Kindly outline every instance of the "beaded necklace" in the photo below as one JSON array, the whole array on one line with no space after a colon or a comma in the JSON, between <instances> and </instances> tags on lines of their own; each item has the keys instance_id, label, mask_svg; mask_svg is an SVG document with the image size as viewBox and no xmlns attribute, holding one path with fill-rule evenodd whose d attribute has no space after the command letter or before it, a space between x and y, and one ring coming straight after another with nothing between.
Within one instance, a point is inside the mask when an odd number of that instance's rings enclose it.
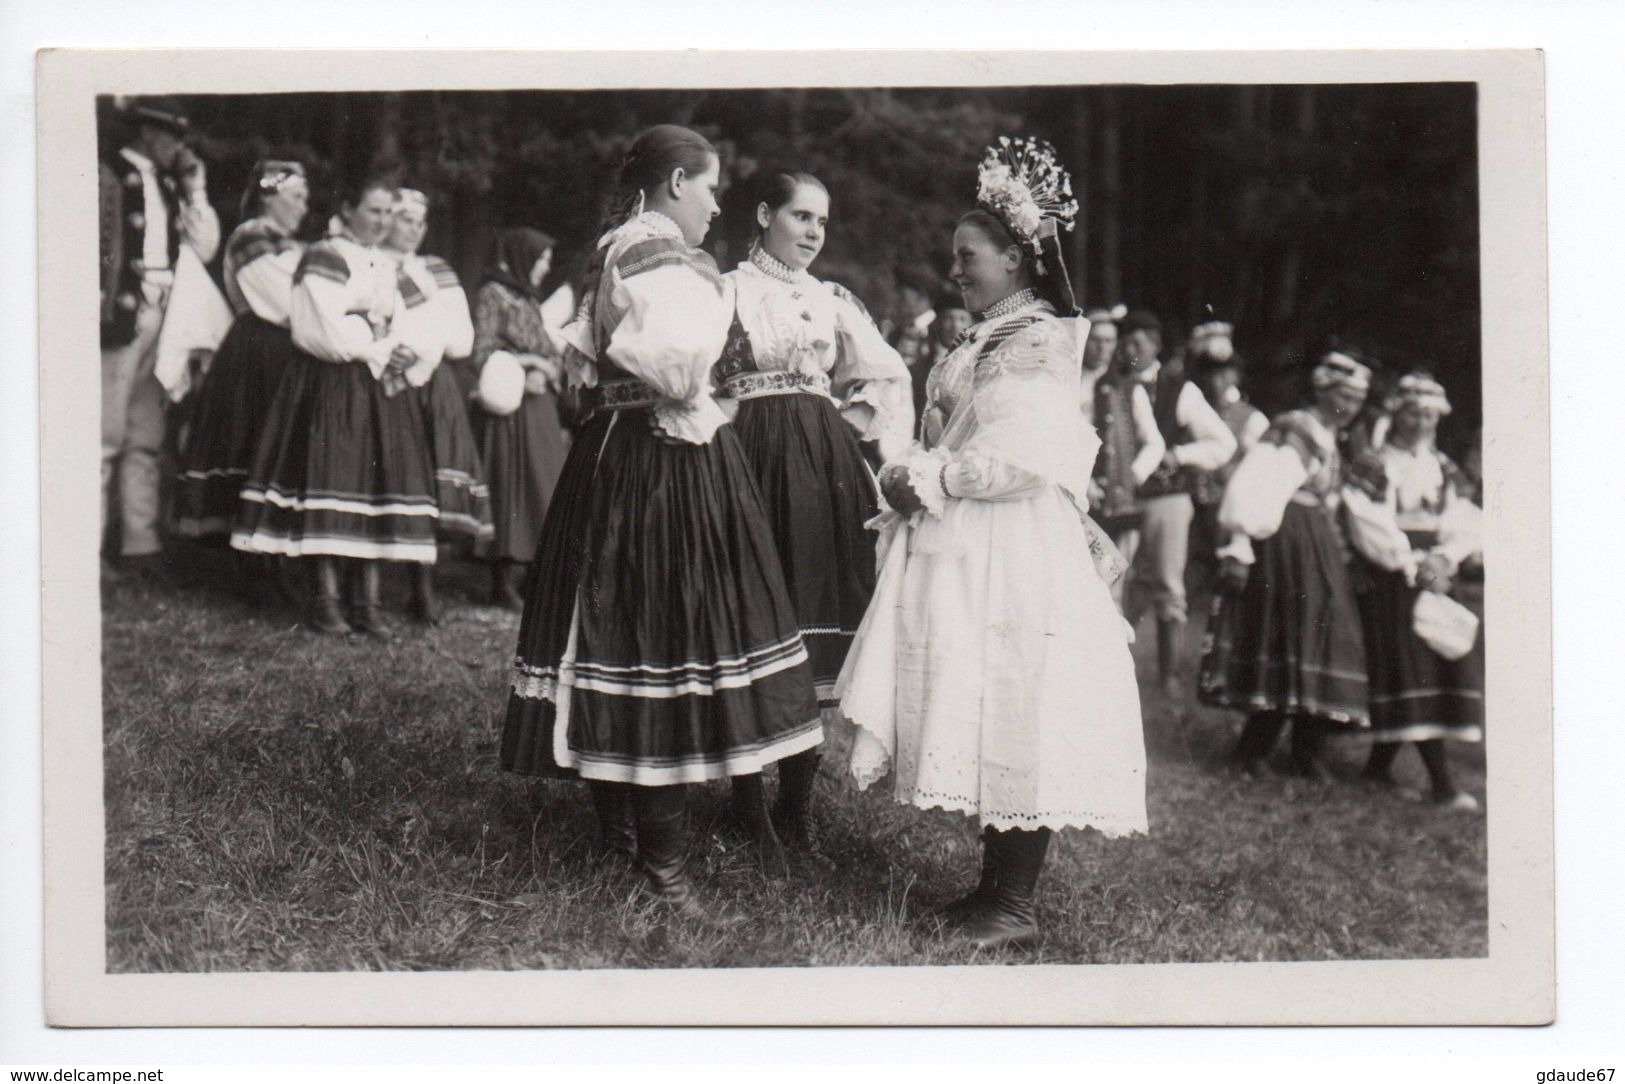
<instances>
[{"instance_id":1,"label":"beaded necklace","mask_svg":"<svg viewBox=\"0 0 1625 1084\"><path fill-rule=\"evenodd\" d=\"M1037 301L1036 291L1032 288L1023 288L995 303L979 314L979 323L1008 316Z\"/></svg>"},{"instance_id":2,"label":"beaded necklace","mask_svg":"<svg viewBox=\"0 0 1625 1084\"><path fill-rule=\"evenodd\" d=\"M803 269L795 269L770 254L760 244L751 248L750 261L757 269L771 278L787 284L801 284L808 276L808 272Z\"/></svg>"}]
</instances>

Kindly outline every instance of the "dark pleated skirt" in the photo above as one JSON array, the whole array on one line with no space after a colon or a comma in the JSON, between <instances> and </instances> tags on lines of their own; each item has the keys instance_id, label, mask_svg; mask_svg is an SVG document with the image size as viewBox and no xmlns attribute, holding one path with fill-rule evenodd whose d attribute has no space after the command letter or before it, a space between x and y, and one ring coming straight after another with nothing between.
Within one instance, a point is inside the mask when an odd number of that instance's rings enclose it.
<instances>
[{"instance_id":1,"label":"dark pleated skirt","mask_svg":"<svg viewBox=\"0 0 1625 1084\"><path fill-rule=\"evenodd\" d=\"M1243 592L1219 591L1215 599L1199 675L1199 694L1203 703L1253 712L1270 710L1363 727L1368 726L1368 684L1359 615L1334 522L1323 510L1292 504L1287 507L1278 533L1255 545L1256 559Z\"/></svg>"},{"instance_id":2,"label":"dark pleated skirt","mask_svg":"<svg viewBox=\"0 0 1625 1084\"><path fill-rule=\"evenodd\" d=\"M566 460L531 568L501 752L501 765L516 772L664 785L755 773L765 765L819 744L822 730L810 673L767 520L734 432L725 425L708 445L667 446L654 436L647 409L598 414L584 426Z\"/></svg>"},{"instance_id":3,"label":"dark pleated skirt","mask_svg":"<svg viewBox=\"0 0 1625 1084\"><path fill-rule=\"evenodd\" d=\"M441 363L424 387L407 389L403 394L412 398L421 410L433 457L436 500L438 507L437 534L447 539L489 540L493 534L491 499L462 388L449 363Z\"/></svg>"},{"instance_id":4,"label":"dark pleated skirt","mask_svg":"<svg viewBox=\"0 0 1625 1084\"><path fill-rule=\"evenodd\" d=\"M181 450L175 501L175 531L187 537L229 536L236 525L240 493L247 480L269 410L292 353L291 333L250 313L238 316L220 345L201 387L185 446Z\"/></svg>"},{"instance_id":5,"label":"dark pleated skirt","mask_svg":"<svg viewBox=\"0 0 1625 1084\"><path fill-rule=\"evenodd\" d=\"M1370 680L1370 715L1374 741L1419 741L1443 738L1477 742L1483 737L1483 696L1484 668L1482 627L1473 652L1454 662L1435 654L1412 630L1412 610L1420 590L1407 585L1403 575L1364 564L1357 582Z\"/></svg>"},{"instance_id":6,"label":"dark pleated skirt","mask_svg":"<svg viewBox=\"0 0 1625 1084\"><path fill-rule=\"evenodd\" d=\"M522 562L531 562L539 544L544 520L555 492L570 443L560 422L557 397L550 394L526 394L518 410L509 416L495 416L476 410L475 421L484 475L490 488L495 533L487 549L481 551L488 557Z\"/></svg>"},{"instance_id":7,"label":"dark pleated skirt","mask_svg":"<svg viewBox=\"0 0 1625 1084\"><path fill-rule=\"evenodd\" d=\"M751 466L778 551L797 622L807 648L820 705L835 706L834 685L874 591L876 579L876 535L863 525L878 512L877 489L855 434L826 397L801 394L757 397L741 402L735 424L742 449Z\"/></svg>"},{"instance_id":8,"label":"dark pleated skirt","mask_svg":"<svg viewBox=\"0 0 1625 1084\"><path fill-rule=\"evenodd\" d=\"M432 563L436 558L435 527L438 511L434 469L422 409L407 391L389 398L363 363L325 363L295 348L271 405L249 479L242 490L239 523L232 536L232 546L242 550L299 557L320 555Z\"/></svg>"}]
</instances>

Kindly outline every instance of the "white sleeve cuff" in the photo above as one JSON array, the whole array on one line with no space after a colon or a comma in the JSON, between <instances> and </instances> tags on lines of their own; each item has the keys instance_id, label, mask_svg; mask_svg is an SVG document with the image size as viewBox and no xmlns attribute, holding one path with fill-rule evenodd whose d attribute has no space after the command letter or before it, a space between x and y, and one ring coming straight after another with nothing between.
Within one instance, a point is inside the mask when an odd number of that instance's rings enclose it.
<instances>
[{"instance_id":1,"label":"white sleeve cuff","mask_svg":"<svg viewBox=\"0 0 1625 1084\"><path fill-rule=\"evenodd\" d=\"M949 462L947 454L940 449L928 451L915 447L901 462L907 465L910 485L927 513L940 518L946 506L948 495L944 488L944 471Z\"/></svg>"},{"instance_id":2,"label":"white sleeve cuff","mask_svg":"<svg viewBox=\"0 0 1625 1084\"><path fill-rule=\"evenodd\" d=\"M702 445L710 443L718 429L729 420L722 407L707 393L693 400L679 401L665 401L653 410L657 427L668 436L687 443Z\"/></svg>"},{"instance_id":3,"label":"white sleeve cuff","mask_svg":"<svg viewBox=\"0 0 1625 1084\"><path fill-rule=\"evenodd\" d=\"M1255 556L1250 538L1244 532L1236 532L1231 535L1230 541L1215 552L1219 558L1233 558L1242 564L1250 566L1255 562Z\"/></svg>"}]
</instances>

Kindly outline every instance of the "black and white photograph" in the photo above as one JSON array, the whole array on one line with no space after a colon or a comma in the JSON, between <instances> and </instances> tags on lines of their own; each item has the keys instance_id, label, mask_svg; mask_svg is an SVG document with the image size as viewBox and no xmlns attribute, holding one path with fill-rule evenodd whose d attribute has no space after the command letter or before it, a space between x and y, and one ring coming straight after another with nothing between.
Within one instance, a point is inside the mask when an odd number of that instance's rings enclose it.
<instances>
[{"instance_id":1,"label":"black and white photograph","mask_svg":"<svg viewBox=\"0 0 1625 1084\"><path fill-rule=\"evenodd\" d=\"M97 420L99 490L80 440L55 514L75 519L73 612L96 617L64 637L54 718L48 658L47 767L88 801L46 845L73 849L101 895L47 898L47 921L101 938L73 946L105 978L195 977L189 1011L150 1005L152 1022L312 1022L294 1002L267 1019L202 1007L237 977L432 974L659 982L660 999L617 1004L604 1023L748 1022L749 999L671 1005L669 992L768 989L773 979L992 991L1031 981L1025 1001L937 1008L943 1022L1536 1022L1550 1019L1550 620L1506 601L1546 589L1545 519L1545 457L1510 466L1547 368L1486 322L1510 282L1485 256L1508 248L1505 204L1540 199L1539 130L1504 121L1509 92L1540 94L1538 60L1464 53L1459 72L1281 64L1139 79L1074 62L932 65L799 56L778 81L761 64L670 60L678 78L615 68L525 83L406 53L375 83L278 80L267 53L241 78L226 54L178 79L64 57L53 105L75 125L51 150L74 171L72 219L41 279L69 291L54 316L99 325L100 411L82 375L51 392ZM1257 981L1231 1009L1113 1008L1043 993L1108 974L1123 982ZM756 1005L775 1023L921 1022L934 1011L825 1003ZM591 1022L561 998L483 1017L432 1003L370 1022ZM1520 865L1490 846L1498 816L1537 837ZM1329 977L1368 963L1370 988L1339 1003ZM1524 153L1538 162L1522 190L1485 165ZM1520 647L1535 651L1522 682L1485 663ZM1524 995L1501 1017L1488 1005L1501 981ZM1545 778L1507 788L1509 756Z\"/></svg>"}]
</instances>

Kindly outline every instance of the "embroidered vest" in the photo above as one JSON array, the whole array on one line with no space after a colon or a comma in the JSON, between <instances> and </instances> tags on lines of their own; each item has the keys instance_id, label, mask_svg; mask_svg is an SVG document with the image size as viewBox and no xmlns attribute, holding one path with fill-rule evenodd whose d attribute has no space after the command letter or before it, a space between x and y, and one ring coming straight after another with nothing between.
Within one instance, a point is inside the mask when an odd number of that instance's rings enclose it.
<instances>
[{"instance_id":1,"label":"embroidered vest","mask_svg":"<svg viewBox=\"0 0 1625 1084\"><path fill-rule=\"evenodd\" d=\"M1132 466L1138 447L1132 409L1133 379L1109 370L1097 380L1094 389L1094 424L1103 444L1094 464L1093 476L1104 492L1100 507L1091 511L1097 521L1110 533L1136 526L1142 518L1143 512L1137 493Z\"/></svg>"},{"instance_id":2,"label":"embroidered vest","mask_svg":"<svg viewBox=\"0 0 1625 1084\"><path fill-rule=\"evenodd\" d=\"M135 339L137 311L142 301L141 287L147 208L142 175L137 168L116 151L103 160L100 171L101 345L106 349L126 345ZM180 237L178 228L179 202L172 178L161 176L160 187L168 212L167 247L170 268L174 267L179 254Z\"/></svg>"}]
</instances>

